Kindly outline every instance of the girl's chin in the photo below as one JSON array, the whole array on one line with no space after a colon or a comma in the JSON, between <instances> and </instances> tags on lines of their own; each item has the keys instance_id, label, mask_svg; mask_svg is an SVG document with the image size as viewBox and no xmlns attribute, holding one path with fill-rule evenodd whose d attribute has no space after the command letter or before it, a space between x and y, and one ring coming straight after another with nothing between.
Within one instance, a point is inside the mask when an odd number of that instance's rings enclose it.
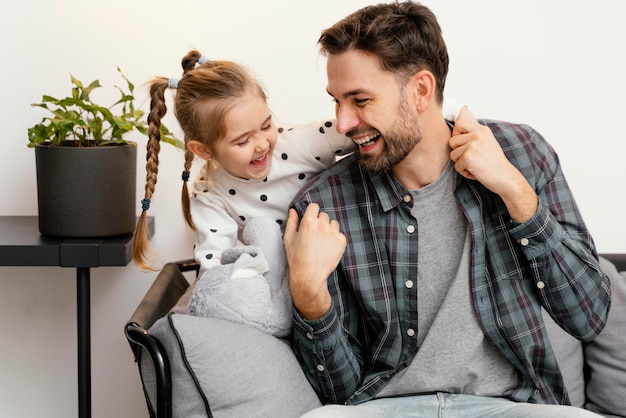
<instances>
[{"instance_id":1,"label":"girl's chin","mask_svg":"<svg viewBox=\"0 0 626 418\"><path fill-rule=\"evenodd\" d=\"M261 169L254 169L250 170L249 175L249 179L262 180L266 178L269 172L269 166L268 166Z\"/></svg>"}]
</instances>

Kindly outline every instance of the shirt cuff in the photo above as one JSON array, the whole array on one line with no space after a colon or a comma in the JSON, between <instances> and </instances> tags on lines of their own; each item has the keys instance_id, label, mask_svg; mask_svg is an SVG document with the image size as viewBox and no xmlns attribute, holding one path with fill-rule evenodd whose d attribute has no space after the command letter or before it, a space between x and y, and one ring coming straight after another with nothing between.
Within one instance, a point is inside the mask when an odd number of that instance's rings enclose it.
<instances>
[{"instance_id":1,"label":"shirt cuff","mask_svg":"<svg viewBox=\"0 0 626 418\"><path fill-rule=\"evenodd\" d=\"M339 319L333 304L328 312L319 319L310 321L302 318L295 308L293 309L294 315L294 336L302 344L309 345L315 350L323 349L334 346L337 340L337 332L340 332L340 328Z\"/></svg>"},{"instance_id":2,"label":"shirt cuff","mask_svg":"<svg viewBox=\"0 0 626 418\"><path fill-rule=\"evenodd\" d=\"M563 230L547 208L540 201L537 212L527 221L523 223L511 222L514 226L510 231L511 235L520 246L528 259L535 259L546 254L566 237Z\"/></svg>"}]
</instances>

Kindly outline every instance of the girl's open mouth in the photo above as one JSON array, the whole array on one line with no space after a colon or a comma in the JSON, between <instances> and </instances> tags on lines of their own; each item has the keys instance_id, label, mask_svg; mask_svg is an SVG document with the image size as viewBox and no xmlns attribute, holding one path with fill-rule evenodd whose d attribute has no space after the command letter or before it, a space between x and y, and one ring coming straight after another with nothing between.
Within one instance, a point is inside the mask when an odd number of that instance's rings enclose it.
<instances>
[{"instance_id":1,"label":"girl's open mouth","mask_svg":"<svg viewBox=\"0 0 626 418\"><path fill-rule=\"evenodd\" d=\"M250 164L255 167L260 167L264 166L267 162L268 158L268 154L267 153L263 155L263 156L251 161L251 163Z\"/></svg>"}]
</instances>

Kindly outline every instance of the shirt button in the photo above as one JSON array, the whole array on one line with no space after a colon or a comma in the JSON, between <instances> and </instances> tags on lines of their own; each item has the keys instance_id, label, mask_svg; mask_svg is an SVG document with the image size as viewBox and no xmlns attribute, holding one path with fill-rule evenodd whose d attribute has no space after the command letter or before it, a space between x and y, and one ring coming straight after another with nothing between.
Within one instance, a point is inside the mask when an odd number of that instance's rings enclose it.
<instances>
[{"instance_id":1,"label":"shirt button","mask_svg":"<svg viewBox=\"0 0 626 418\"><path fill-rule=\"evenodd\" d=\"M411 196L408 194L404 195L403 198L404 202L409 203L411 200Z\"/></svg>"},{"instance_id":2,"label":"shirt button","mask_svg":"<svg viewBox=\"0 0 626 418\"><path fill-rule=\"evenodd\" d=\"M411 234L415 232L415 226L411 225L410 224L407 228L407 232Z\"/></svg>"},{"instance_id":3,"label":"shirt button","mask_svg":"<svg viewBox=\"0 0 626 418\"><path fill-rule=\"evenodd\" d=\"M545 287L545 283L542 281L538 281L536 285L538 289L543 289Z\"/></svg>"},{"instance_id":4,"label":"shirt button","mask_svg":"<svg viewBox=\"0 0 626 418\"><path fill-rule=\"evenodd\" d=\"M528 238L523 238L520 240L520 244L523 246L527 246L529 243L529 242Z\"/></svg>"},{"instance_id":5,"label":"shirt button","mask_svg":"<svg viewBox=\"0 0 626 418\"><path fill-rule=\"evenodd\" d=\"M319 372L323 372L325 371L325 367L323 365L319 364L318 363L317 367L316 367Z\"/></svg>"},{"instance_id":6,"label":"shirt button","mask_svg":"<svg viewBox=\"0 0 626 418\"><path fill-rule=\"evenodd\" d=\"M306 335L307 339L312 340L314 339L313 335L310 333L308 331Z\"/></svg>"},{"instance_id":7,"label":"shirt button","mask_svg":"<svg viewBox=\"0 0 626 418\"><path fill-rule=\"evenodd\" d=\"M405 283L406 288L411 289L413 287L414 283L412 280L407 280Z\"/></svg>"},{"instance_id":8,"label":"shirt button","mask_svg":"<svg viewBox=\"0 0 626 418\"><path fill-rule=\"evenodd\" d=\"M411 328L410 327L407 331L407 335L410 337L413 337L415 335L415 331Z\"/></svg>"}]
</instances>

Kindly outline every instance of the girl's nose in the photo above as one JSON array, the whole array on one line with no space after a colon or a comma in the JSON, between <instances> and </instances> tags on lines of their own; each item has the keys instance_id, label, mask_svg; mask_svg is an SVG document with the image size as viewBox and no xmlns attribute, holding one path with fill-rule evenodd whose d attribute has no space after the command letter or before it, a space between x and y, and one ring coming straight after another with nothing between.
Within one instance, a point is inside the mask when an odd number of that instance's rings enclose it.
<instances>
[{"instance_id":1,"label":"girl's nose","mask_svg":"<svg viewBox=\"0 0 626 418\"><path fill-rule=\"evenodd\" d=\"M255 149L257 152L261 152L266 150L270 148L270 141L266 136L261 133L261 134L256 137L258 138L255 138Z\"/></svg>"}]
</instances>

